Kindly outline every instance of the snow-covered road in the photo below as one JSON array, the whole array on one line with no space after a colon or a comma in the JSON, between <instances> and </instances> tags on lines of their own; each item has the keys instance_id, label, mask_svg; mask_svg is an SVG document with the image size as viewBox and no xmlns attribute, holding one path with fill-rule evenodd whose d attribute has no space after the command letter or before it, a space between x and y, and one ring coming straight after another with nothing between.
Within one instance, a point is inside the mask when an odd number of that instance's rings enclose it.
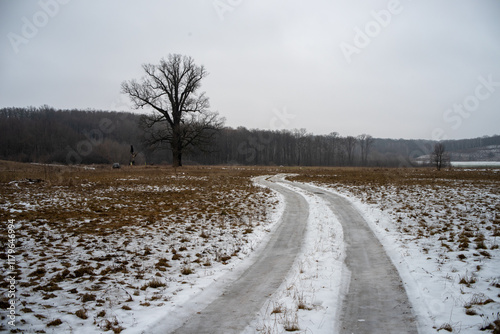
<instances>
[{"instance_id":1,"label":"snow-covered road","mask_svg":"<svg viewBox=\"0 0 500 334\"><path fill-rule=\"evenodd\" d=\"M185 320L181 327L176 329L173 333L240 333L247 327L272 293L276 291L286 277L298 253L301 249L303 238L309 212L307 202L301 195L267 180L262 176L257 181L263 185L280 192L285 197L286 207L280 223L265 247L257 257L256 261L237 279L223 288L222 293L205 308ZM161 330L161 321L156 329Z\"/></svg>"},{"instance_id":2,"label":"snow-covered road","mask_svg":"<svg viewBox=\"0 0 500 334\"><path fill-rule=\"evenodd\" d=\"M320 188L296 183L290 183L297 187L310 192L324 199L342 224L346 253L346 263L347 269L343 276L343 289L346 293L342 300L339 333L417 333L414 315L399 274L376 237L365 220L347 199Z\"/></svg>"},{"instance_id":3,"label":"snow-covered road","mask_svg":"<svg viewBox=\"0 0 500 334\"><path fill-rule=\"evenodd\" d=\"M20 241L19 328L22 332L79 333L115 331L125 334L210 333L272 334L293 331L297 333L416 333L438 333L442 330L471 334L500 329L499 299L500 237L500 196L496 172L466 172L437 178L430 173L417 171L389 171L401 173L402 180L386 180L385 173L379 182L349 182L335 175L303 178L287 174L253 179L257 184L273 189L236 187L229 181L221 191L221 184L203 179L167 178L162 187L155 186L154 194L168 195L170 191L200 191L213 193L192 204L209 203L192 215L166 213L164 219L129 216L130 226L105 235L100 228L84 237L74 231L86 226L92 220L85 215L66 224L35 217L45 211L47 217L57 210L75 206L78 201L88 201L88 193L70 188L17 188L1 208L20 215L16 226ZM102 186L94 190L96 204L76 212L92 215L94 210L106 210L116 204ZM124 202L133 209L138 198L152 191L148 182L132 184L129 177L121 187L133 194ZM206 218L205 212L218 212L232 209L234 216L218 215L213 219ZM203 183L197 188L173 186L186 183Z\"/></svg>"},{"instance_id":4,"label":"snow-covered road","mask_svg":"<svg viewBox=\"0 0 500 334\"><path fill-rule=\"evenodd\" d=\"M287 203L280 223L267 244L256 258L257 260L244 271L241 276L225 286L218 297L201 310L188 317L173 333L223 333L260 332L273 333L293 329L304 332L325 333L335 332L344 333L417 333L414 316L399 275L379 242L364 219L349 201L324 189L302 184L284 181L283 175L267 179L263 176L256 181L281 193Z\"/></svg>"}]
</instances>

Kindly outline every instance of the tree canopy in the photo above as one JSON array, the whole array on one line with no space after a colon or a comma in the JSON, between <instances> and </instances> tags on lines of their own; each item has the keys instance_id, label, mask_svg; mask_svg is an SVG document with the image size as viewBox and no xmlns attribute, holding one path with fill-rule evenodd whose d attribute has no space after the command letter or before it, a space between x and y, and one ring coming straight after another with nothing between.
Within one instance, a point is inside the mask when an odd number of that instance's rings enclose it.
<instances>
[{"instance_id":1,"label":"tree canopy","mask_svg":"<svg viewBox=\"0 0 500 334\"><path fill-rule=\"evenodd\" d=\"M122 82L122 93L127 94L130 98L135 108L150 108L154 113L143 117L142 124L147 135L146 142L153 147L157 147L165 143L169 143L172 153L173 166L182 166L182 152L194 146L203 146L208 144L218 129L222 128L223 120L218 118L218 114L209 111L209 101L204 92L199 92L201 82L208 74L203 66L198 66L191 57L175 54L170 54L167 59L161 59L159 64L146 64L142 66L145 74L140 81L134 79Z\"/></svg>"}]
</instances>

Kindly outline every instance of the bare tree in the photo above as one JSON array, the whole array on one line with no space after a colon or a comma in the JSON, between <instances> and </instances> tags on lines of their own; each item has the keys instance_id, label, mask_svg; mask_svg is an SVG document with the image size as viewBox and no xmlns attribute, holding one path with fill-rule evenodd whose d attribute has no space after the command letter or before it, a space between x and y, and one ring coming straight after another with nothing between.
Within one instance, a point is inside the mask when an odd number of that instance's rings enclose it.
<instances>
[{"instance_id":1,"label":"bare tree","mask_svg":"<svg viewBox=\"0 0 500 334\"><path fill-rule=\"evenodd\" d=\"M217 112L206 111L202 113L194 113L186 114L184 118L179 126L178 131L180 135L180 152L185 153L196 148L204 152L208 152L213 150L211 145L219 130L223 128L225 119L219 117ZM145 134L145 142L149 147L156 148L162 147L164 143L170 143L175 142L173 128L169 126L168 121L160 114L153 113L149 115L143 115L140 121L140 125ZM177 165L173 166L181 166L181 164Z\"/></svg>"},{"instance_id":2,"label":"bare tree","mask_svg":"<svg viewBox=\"0 0 500 334\"><path fill-rule=\"evenodd\" d=\"M358 136L359 146L360 144L361 156L361 164L364 166L368 165L367 164L367 159L370 147L373 143L373 139L371 135L363 134Z\"/></svg>"},{"instance_id":3,"label":"bare tree","mask_svg":"<svg viewBox=\"0 0 500 334\"><path fill-rule=\"evenodd\" d=\"M326 137L328 138L331 150L331 161L333 161L329 164L334 165L339 164L338 152L339 148L339 139L340 137L338 132L332 132Z\"/></svg>"},{"instance_id":4,"label":"bare tree","mask_svg":"<svg viewBox=\"0 0 500 334\"><path fill-rule=\"evenodd\" d=\"M209 101L204 92L198 93L202 79L208 75L204 67L196 65L191 57L184 56L177 54L170 54L167 60L161 59L159 65L147 64L142 65L145 75L140 82L133 80L122 82L122 93L127 94L133 103L135 108L141 108L148 107L153 109L153 115L145 116L142 123L146 126L148 136L147 141L151 144L157 145L166 142L171 146L174 167L182 166L182 153L189 146L199 144L206 136L201 132L211 131L217 128L219 122L216 113L208 113Z\"/></svg>"},{"instance_id":5,"label":"bare tree","mask_svg":"<svg viewBox=\"0 0 500 334\"><path fill-rule=\"evenodd\" d=\"M437 143L434 145L434 149L431 155L431 165L432 163L436 167L438 171L443 167L447 166L448 162L449 162L449 158L445 151L445 145L441 143Z\"/></svg>"},{"instance_id":6,"label":"bare tree","mask_svg":"<svg viewBox=\"0 0 500 334\"><path fill-rule=\"evenodd\" d=\"M302 162L303 164L303 158L304 151L306 144L306 139L307 131L304 127L300 129L294 129L293 131L293 135L296 141L296 147L297 165L300 166Z\"/></svg>"},{"instance_id":7,"label":"bare tree","mask_svg":"<svg viewBox=\"0 0 500 334\"><path fill-rule=\"evenodd\" d=\"M344 138L343 142L345 151L347 155L348 164L353 167L354 161L354 151L356 147L357 141L355 137L352 136L348 136Z\"/></svg>"}]
</instances>

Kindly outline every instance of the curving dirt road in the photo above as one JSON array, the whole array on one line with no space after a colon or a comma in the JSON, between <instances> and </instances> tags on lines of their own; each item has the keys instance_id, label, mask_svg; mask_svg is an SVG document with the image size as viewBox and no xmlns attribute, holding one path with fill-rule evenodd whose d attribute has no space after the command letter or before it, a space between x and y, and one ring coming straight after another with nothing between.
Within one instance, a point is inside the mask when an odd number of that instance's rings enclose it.
<instances>
[{"instance_id":1,"label":"curving dirt road","mask_svg":"<svg viewBox=\"0 0 500 334\"><path fill-rule=\"evenodd\" d=\"M343 276L344 291L347 291L341 306L340 324L339 333L345 334L378 333L384 334L393 333L418 333L414 316L399 274L385 252L382 246L364 219L347 199L316 187L295 183L288 183L295 186L311 192L327 201L330 208L336 215L342 224L346 249L346 265L350 273Z\"/></svg>"},{"instance_id":2,"label":"curving dirt road","mask_svg":"<svg viewBox=\"0 0 500 334\"><path fill-rule=\"evenodd\" d=\"M258 182L278 191L285 196L286 203L285 212L278 227L256 262L244 272L242 276L225 289L222 295L197 314L190 318L179 328L173 332L178 334L225 333L240 333L249 325L267 299L283 282L295 259L301 247L308 216L308 205L306 200L299 194L260 177Z\"/></svg>"},{"instance_id":3,"label":"curving dirt road","mask_svg":"<svg viewBox=\"0 0 500 334\"><path fill-rule=\"evenodd\" d=\"M338 296L342 299L340 319L330 319L339 324L337 332L343 334L386 333L418 333L410 304L398 273L379 242L364 219L348 200L323 189L304 184L284 181L278 175L267 180L264 176L258 179L259 183L280 192L285 198L286 204L284 213L278 226L256 261L237 279L224 288L223 293L203 309L188 319L172 333L178 334L209 333L241 333L255 317L268 298L281 285L290 269L301 247L309 212L307 201L299 193L279 185L275 182L285 182L291 186L301 188L324 199L342 224L346 251L346 270L342 274L342 281L344 296Z\"/></svg>"}]
</instances>

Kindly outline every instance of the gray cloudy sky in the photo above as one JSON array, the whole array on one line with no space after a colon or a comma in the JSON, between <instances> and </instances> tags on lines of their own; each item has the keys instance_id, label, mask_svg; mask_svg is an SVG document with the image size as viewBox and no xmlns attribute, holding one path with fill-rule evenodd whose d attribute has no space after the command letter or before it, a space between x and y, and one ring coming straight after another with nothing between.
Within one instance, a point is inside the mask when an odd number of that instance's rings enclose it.
<instances>
[{"instance_id":1,"label":"gray cloudy sky","mask_svg":"<svg viewBox=\"0 0 500 334\"><path fill-rule=\"evenodd\" d=\"M18 1L0 0L0 107L49 105L58 108L88 108L110 110L130 110L126 97L120 94L121 81L142 77L141 63L156 63L171 52L192 56L197 64L203 64L210 74L201 86L210 98L211 107L227 119L227 125L269 129L304 128L319 135L336 131L343 135L371 134L376 137L444 139L500 134L500 1L496 0L416 0L386 1L319 0L312 1L284 0L148 0L144 1L116 0L58 0Z\"/></svg>"}]
</instances>

